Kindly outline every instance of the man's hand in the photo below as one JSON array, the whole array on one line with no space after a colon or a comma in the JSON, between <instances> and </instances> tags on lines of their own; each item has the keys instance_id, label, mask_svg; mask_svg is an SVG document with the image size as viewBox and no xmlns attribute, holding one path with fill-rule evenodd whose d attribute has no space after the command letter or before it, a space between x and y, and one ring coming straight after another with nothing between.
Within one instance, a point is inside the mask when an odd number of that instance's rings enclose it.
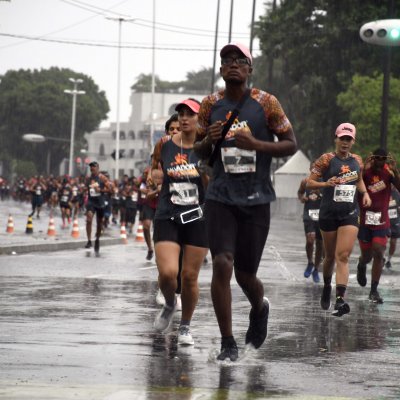
<instances>
[{"instance_id":1,"label":"man's hand","mask_svg":"<svg viewBox=\"0 0 400 400\"><path fill-rule=\"evenodd\" d=\"M221 120L215 122L207 128L207 134L210 139L214 145L221 137L222 130L223 124Z\"/></svg>"},{"instance_id":2,"label":"man's hand","mask_svg":"<svg viewBox=\"0 0 400 400\"><path fill-rule=\"evenodd\" d=\"M236 147L241 149L248 150L255 150L256 148L256 144L257 140L252 134L249 128L245 127L247 128L239 129L235 132L235 143Z\"/></svg>"}]
</instances>

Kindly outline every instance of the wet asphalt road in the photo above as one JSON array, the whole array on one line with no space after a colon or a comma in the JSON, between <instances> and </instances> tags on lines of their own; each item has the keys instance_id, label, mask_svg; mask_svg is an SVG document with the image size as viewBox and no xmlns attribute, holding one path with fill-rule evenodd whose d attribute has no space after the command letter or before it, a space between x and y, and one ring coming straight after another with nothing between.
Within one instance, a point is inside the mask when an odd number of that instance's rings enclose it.
<instances>
[{"instance_id":1,"label":"wet asphalt road","mask_svg":"<svg viewBox=\"0 0 400 400\"><path fill-rule=\"evenodd\" d=\"M210 297L211 266L205 264L200 275L200 299L192 324L195 347L187 349L177 348L175 332L180 319L177 313L172 331L167 335L153 333L152 324L159 308L155 301L157 271L154 263L144 261L146 250L142 242L102 247L100 258L88 257L83 249L0 257L0 399L103 399L112 400L139 399L227 400L276 398L281 399L400 399L400 261L394 258L394 271L383 275L379 289L386 302L378 307L367 300L369 288L359 288L355 276L357 245L353 257L348 297L352 314L337 319L319 308L320 286L302 277L305 262L303 233L301 221L291 221L275 217L258 276L263 280L271 308L268 340L258 351L244 349L244 337L248 323L248 303L236 284L232 282L234 301L234 332L240 347L240 360L235 363L219 363L214 359L219 348L219 335Z\"/></svg>"}]
</instances>

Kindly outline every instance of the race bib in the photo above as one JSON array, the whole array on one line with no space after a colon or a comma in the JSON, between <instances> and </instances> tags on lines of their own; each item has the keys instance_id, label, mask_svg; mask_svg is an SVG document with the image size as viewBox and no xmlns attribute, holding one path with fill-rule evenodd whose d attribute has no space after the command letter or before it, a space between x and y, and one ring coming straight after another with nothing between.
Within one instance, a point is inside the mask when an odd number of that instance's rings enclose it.
<instances>
[{"instance_id":1,"label":"race bib","mask_svg":"<svg viewBox=\"0 0 400 400\"><path fill-rule=\"evenodd\" d=\"M78 190L77 189L73 189L72 192L73 197L76 197L78 194Z\"/></svg>"},{"instance_id":2,"label":"race bib","mask_svg":"<svg viewBox=\"0 0 400 400\"><path fill-rule=\"evenodd\" d=\"M100 192L96 192L95 188L91 187L89 189L89 193L91 197L99 197L101 193Z\"/></svg>"},{"instance_id":3,"label":"race bib","mask_svg":"<svg viewBox=\"0 0 400 400\"><path fill-rule=\"evenodd\" d=\"M354 197L356 190L356 186L352 185L336 185L334 188L334 198L333 198L335 202L348 202L352 203L354 199Z\"/></svg>"},{"instance_id":4,"label":"race bib","mask_svg":"<svg viewBox=\"0 0 400 400\"><path fill-rule=\"evenodd\" d=\"M138 200L138 192L134 192L131 196L131 200L134 202L137 202Z\"/></svg>"},{"instance_id":5,"label":"race bib","mask_svg":"<svg viewBox=\"0 0 400 400\"><path fill-rule=\"evenodd\" d=\"M169 184L169 189L171 196L171 202L176 205L195 205L199 204L199 199L198 188L196 184L189 182L175 182Z\"/></svg>"},{"instance_id":6,"label":"race bib","mask_svg":"<svg viewBox=\"0 0 400 400\"><path fill-rule=\"evenodd\" d=\"M318 221L319 219L319 209L310 209L309 212L309 217L314 221Z\"/></svg>"},{"instance_id":7,"label":"race bib","mask_svg":"<svg viewBox=\"0 0 400 400\"><path fill-rule=\"evenodd\" d=\"M35 191L36 195L41 195L42 192L40 187L39 187L37 188L36 189L36 193Z\"/></svg>"},{"instance_id":8,"label":"race bib","mask_svg":"<svg viewBox=\"0 0 400 400\"><path fill-rule=\"evenodd\" d=\"M221 150L221 156L224 167L225 173L247 173L252 172L253 174L256 170L256 150L247 150L239 149L235 147L222 147Z\"/></svg>"},{"instance_id":9,"label":"race bib","mask_svg":"<svg viewBox=\"0 0 400 400\"><path fill-rule=\"evenodd\" d=\"M68 195L62 195L61 198L61 202L68 202Z\"/></svg>"},{"instance_id":10,"label":"race bib","mask_svg":"<svg viewBox=\"0 0 400 400\"><path fill-rule=\"evenodd\" d=\"M397 208L393 208L388 210L389 218L390 219L397 219L398 217L398 213Z\"/></svg>"},{"instance_id":11,"label":"race bib","mask_svg":"<svg viewBox=\"0 0 400 400\"><path fill-rule=\"evenodd\" d=\"M378 212L366 211L365 218L365 224L368 225L381 225L381 212Z\"/></svg>"}]
</instances>

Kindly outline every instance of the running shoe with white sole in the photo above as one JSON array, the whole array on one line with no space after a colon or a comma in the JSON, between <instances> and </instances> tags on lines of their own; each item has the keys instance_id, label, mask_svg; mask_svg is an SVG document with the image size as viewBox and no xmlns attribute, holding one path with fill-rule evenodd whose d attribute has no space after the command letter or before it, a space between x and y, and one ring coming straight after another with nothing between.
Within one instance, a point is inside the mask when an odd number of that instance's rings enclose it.
<instances>
[{"instance_id":1,"label":"running shoe with white sole","mask_svg":"<svg viewBox=\"0 0 400 400\"><path fill-rule=\"evenodd\" d=\"M178 336L178 345L182 345L186 346L190 345L194 345L194 341L191 332L190 327L187 325L182 325L179 327Z\"/></svg>"},{"instance_id":2,"label":"running shoe with white sole","mask_svg":"<svg viewBox=\"0 0 400 400\"><path fill-rule=\"evenodd\" d=\"M154 322L154 327L157 331L162 332L166 330L170 327L176 308L176 304L172 307L165 304L161 310L156 317L156 318Z\"/></svg>"}]
</instances>

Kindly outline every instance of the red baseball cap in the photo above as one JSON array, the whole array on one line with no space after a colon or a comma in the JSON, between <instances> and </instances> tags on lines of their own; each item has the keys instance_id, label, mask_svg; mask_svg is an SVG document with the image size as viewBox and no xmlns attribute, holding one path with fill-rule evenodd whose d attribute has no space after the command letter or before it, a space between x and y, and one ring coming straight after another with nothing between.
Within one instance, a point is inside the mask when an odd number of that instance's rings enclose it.
<instances>
[{"instance_id":1,"label":"red baseball cap","mask_svg":"<svg viewBox=\"0 0 400 400\"><path fill-rule=\"evenodd\" d=\"M240 43L229 43L222 48L220 52L220 56L222 57L227 53L231 51L238 51L244 55L245 57L249 59L251 65L252 63L252 56L248 48L244 45Z\"/></svg>"},{"instance_id":2,"label":"red baseball cap","mask_svg":"<svg viewBox=\"0 0 400 400\"><path fill-rule=\"evenodd\" d=\"M199 113L200 105L198 102L192 99L186 99L176 105L175 110L175 111L179 111L179 110L182 106L186 106L190 108L193 112L197 114Z\"/></svg>"},{"instance_id":3,"label":"red baseball cap","mask_svg":"<svg viewBox=\"0 0 400 400\"><path fill-rule=\"evenodd\" d=\"M354 125L350 123L341 123L337 128L335 133L336 137L349 136L355 139L356 133L356 129Z\"/></svg>"}]
</instances>

